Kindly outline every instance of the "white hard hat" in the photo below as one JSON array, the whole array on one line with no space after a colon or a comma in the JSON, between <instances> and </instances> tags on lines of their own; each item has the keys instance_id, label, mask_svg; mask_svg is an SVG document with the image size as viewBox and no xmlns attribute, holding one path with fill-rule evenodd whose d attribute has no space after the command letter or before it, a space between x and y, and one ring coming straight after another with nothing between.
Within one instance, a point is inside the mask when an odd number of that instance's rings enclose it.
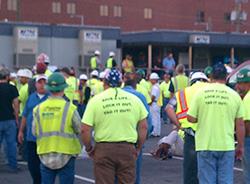
<instances>
[{"instance_id":1,"label":"white hard hat","mask_svg":"<svg viewBox=\"0 0 250 184\"><path fill-rule=\"evenodd\" d=\"M99 50L97 50L93 53L96 55L100 55L101 54Z\"/></svg>"},{"instance_id":2,"label":"white hard hat","mask_svg":"<svg viewBox=\"0 0 250 184\"><path fill-rule=\"evenodd\" d=\"M115 55L115 53L111 51L110 53L109 51L109 57L114 57Z\"/></svg>"},{"instance_id":3,"label":"white hard hat","mask_svg":"<svg viewBox=\"0 0 250 184\"><path fill-rule=\"evenodd\" d=\"M81 74L79 78L81 80L88 80L88 79L87 75L83 74Z\"/></svg>"},{"instance_id":4,"label":"white hard hat","mask_svg":"<svg viewBox=\"0 0 250 184\"><path fill-rule=\"evenodd\" d=\"M99 77L100 79L104 79L106 74L106 72L100 72Z\"/></svg>"},{"instance_id":5,"label":"white hard hat","mask_svg":"<svg viewBox=\"0 0 250 184\"><path fill-rule=\"evenodd\" d=\"M23 77L32 78L32 72L28 69L20 69L19 71L18 69L17 76L19 77Z\"/></svg>"},{"instance_id":6,"label":"white hard hat","mask_svg":"<svg viewBox=\"0 0 250 184\"><path fill-rule=\"evenodd\" d=\"M208 81L208 79L206 75L202 72L195 72L191 75L190 82L194 80L203 79L207 81Z\"/></svg>"},{"instance_id":7,"label":"white hard hat","mask_svg":"<svg viewBox=\"0 0 250 184\"><path fill-rule=\"evenodd\" d=\"M149 79L152 80L156 80L160 79L159 75L156 73L151 73Z\"/></svg>"},{"instance_id":8,"label":"white hard hat","mask_svg":"<svg viewBox=\"0 0 250 184\"><path fill-rule=\"evenodd\" d=\"M13 72L10 73L10 78L17 78L17 74Z\"/></svg>"},{"instance_id":9,"label":"white hard hat","mask_svg":"<svg viewBox=\"0 0 250 184\"><path fill-rule=\"evenodd\" d=\"M99 75L98 71L97 70L93 70L91 73L91 76L95 76L98 77Z\"/></svg>"}]
</instances>

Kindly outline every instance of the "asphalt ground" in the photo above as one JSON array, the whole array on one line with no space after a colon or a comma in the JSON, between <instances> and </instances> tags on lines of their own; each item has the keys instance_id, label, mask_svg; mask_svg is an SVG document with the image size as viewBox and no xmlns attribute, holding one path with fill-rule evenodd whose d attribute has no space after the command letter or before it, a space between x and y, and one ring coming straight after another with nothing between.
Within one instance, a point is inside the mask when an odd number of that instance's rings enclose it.
<instances>
[{"instance_id":1,"label":"asphalt ground","mask_svg":"<svg viewBox=\"0 0 250 184\"><path fill-rule=\"evenodd\" d=\"M151 150L155 148L157 141L161 138L151 138L146 141L145 147L143 151L143 157L141 177L141 184L182 184L182 167L183 159L180 157L175 157L171 159L163 160L156 160L149 154ZM6 172L2 165L0 165L0 184L31 184L32 181L27 168L27 164L24 162L18 162L21 169L18 173L10 173ZM76 161L76 167L75 184L87 184L94 183L93 168L92 159L86 159L78 158ZM241 163L236 163L234 170L234 184L243 184L243 175L241 167ZM172 126L163 124L162 127L162 136L167 135L170 130ZM55 183L59 183L58 181Z\"/></svg>"}]
</instances>

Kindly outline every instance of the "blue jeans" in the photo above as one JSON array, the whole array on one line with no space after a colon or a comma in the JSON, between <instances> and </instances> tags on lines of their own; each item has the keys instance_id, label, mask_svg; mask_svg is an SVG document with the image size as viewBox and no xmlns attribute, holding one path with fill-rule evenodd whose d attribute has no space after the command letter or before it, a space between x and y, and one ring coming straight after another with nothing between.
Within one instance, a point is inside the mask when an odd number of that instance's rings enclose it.
<instances>
[{"instance_id":1,"label":"blue jeans","mask_svg":"<svg viewBox=\"0 0 250 184\"><path fill-rule=\"evenodd\" d=\"M0 146L4 138L6 145L6 150L7 154L8 164L12 169L16 169L17 167L17 162L16 155L17 151L16 146L17 146L16 139L16 129L17 129L16 125L16 121L14 120L8 120L4 121L0 121Z\"/></svg>"},{"instance_id":2,"label":"blue jeans","mask_svg":"<svg viewBox=\"0 0 250 184\"><path fill-rule=\"evenodd\" d=\"M169 98L163 98L163 105L161 109L161 113L164 123L166 123L170 120L169 119L165 110L167 105L169 101Z\"/></svg>"},{"instance_id":3,"label":"blue jeans","mask_svg":"<svg viewBox=\"0 0 250 184\"><path fill-rule=\"evenodd\" d=\"M204 184L233 184L233 175L234 161L235 151L198 151L197 153L198 167L198 173L199 183Z\"/></svg>"},{"instance_id":4,"label":"blue jeans","mask_svg":"<svg viewBox=\"0 0 250 184\"><path fill-rule=\"evenodd\" d=\"M245 137L244 146L244 153L243 162L244 174L244 178L245 184L250 184L250 137Z\"/></svg>"},{"instance_id":5,"label":"blue jeans","mask_svg":"<svg viewBox=\"0 0 250 184\"><path fill-rule=\"evenodd\" d=\"M55 182L56 177L58 174L59 178L60 184L72 184L74 183L75 165L75 157L72 157L64 167L60 169L56 169L54 170L47 167L41 163L40 168L41 170L42 184L54 184Z\"/></svg>"}]
</instances>

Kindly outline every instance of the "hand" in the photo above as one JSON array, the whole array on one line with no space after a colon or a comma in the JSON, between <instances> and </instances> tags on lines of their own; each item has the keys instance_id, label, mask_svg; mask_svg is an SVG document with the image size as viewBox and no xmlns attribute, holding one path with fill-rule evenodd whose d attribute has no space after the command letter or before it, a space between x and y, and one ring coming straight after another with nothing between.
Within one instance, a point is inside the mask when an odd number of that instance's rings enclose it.
<instances>
[{"instance_id":1,"label":"hand","mask_svg":"<svg viewBox=\"0 0 250 184\"><path fill-rule=\"evenodd\" d=\"M18 142L21 144L23 144L24 136L22 131L19 131L18 136Z\"/></svg>"},{"instance_id":2,"label":"hand","mask_svg":"<svg viewBox=\"0 0 250 184\"><path fill-rule=\"evenodd\" d=\"M91 145L90 147L86 147L85 150L89 156L89 157L93 159L94 155L94 147Z\"/></svg>"},{"instance_id":3,"label":"hand","mask_svg":"<svg viewBox=\"0 0 250 184\"><path fill-rule=\"evenodd\" d=\"M244 150L243 146L240 146L238 144L235 152L236 158L238 160L242 160L243 155L244 151Z\"/></svg>"}]
</instances>

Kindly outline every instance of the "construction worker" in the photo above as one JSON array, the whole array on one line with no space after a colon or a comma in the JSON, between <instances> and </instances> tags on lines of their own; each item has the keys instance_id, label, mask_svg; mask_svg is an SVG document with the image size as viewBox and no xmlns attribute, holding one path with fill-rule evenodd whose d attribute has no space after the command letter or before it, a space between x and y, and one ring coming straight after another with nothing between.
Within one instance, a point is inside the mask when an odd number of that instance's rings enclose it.
<instances>
[{"instance_id":1,"label":"construction worker","mask_svg":"<svg viewBox=\"0 0 250 184\"><path fill-rule=\"evenodd\" d=\"M52 73L49 69L48 67L50 63L50 59L48 55L44 53L41 53L37 58L37 63L40 63L38 62L43 63L46 65L46 69L45 74L48 78Z\"/></svg>"},{"instance_id":2,"label":"construction worker","mask_svg":"<svg viewBox=\"0 0 250 184\"><path fill-rule=\"evenodd\" d=\"M244 155L243 160L244 178L245 184L249 184L250 182L250 140L250 70L248 69L241 69L237 75L237 82L241 89L245 91L245 94L243 99L243 103L245 112L244 114L245 128L246 134L244 142Z\"/></svg>"},{"instance_id":3,"label":"construction worker","mask_svg":"<svg viewBox=\"0 0 250 184\"><path fill-rule=\"evenodd\" d=\"M71 75L70 70L69 68L65 67L61 69L61 73L62 73L66 80L67 85L68 84L67 88L65 88L64 92L67 98L77 106L78 104L79 98L78 83L78 79L74 76Z\"/></svg>"},{"instance_id":4,"label":"construction worker","mask_svg":"<svg viewBox=\"0 0 250 184\"><path fill-rule=\"evenodd\" d=\"M114 58L115 57L115 53L111 51L110 53L109 51L109 57L106 62L106 68L111 69L117 66L117 64Z\"/></svg>"},{"instance_id":5,"label":"construction worker","mask_svg":"<svg viewBox=\"0 0 250 184\"><path fill-rule=\"evenodd\" d=\"M176 68L176 76L172 77L171 82L169 88L169 90L171 94L171 99L177 91L182 90L188 86L188 78L185 74L185 66L182 64L178 64Z\"/></svg>"},{"instance_id":6,"label":"construction worker","mask_svg":"<svg viewBox=\"0 0 250 184\"><path fill-rule=\"evenodd\" d=\"M151 102L150 91L151 93L151 82L149 87L148 84L146 80L144 78L145 75L144 70L138 70L136 73L136 77L137 81L136 90L137 91L143 94L146 99L148 104L152 103Z\"/></svg>"},{"instance_id":7,"label":"construction worker","mask_svg":"<svg viewBox=\"0 0 250 184\"><path fill-rule=\"evenodd\" d=\"M152 85L151 94L150 93L151 97L150 111L152 116L152 120L153 130L151 136L155 137L159 137L161 133L161 124L160 111L160 107L158 103L157 103L159 98L160 98L161 93L160 92L160 88L158 82L159 78L160 79L157 73L151 73L150 78L149 78Z\"/></svg>"},{"instance_id":8,"label":"construction worker","mask_svg":"<svg viewBox=\"0 0 250 184\"><path fill-rule=\"evenodd\" d=\"M19 109L18 96L18 92L15 86L12 85L8 83L9 78L9 74L10 74L8 69L0 66L0 148L4 140L4 147L8 161L8 165L7 166L6 171L10 173L15 173L18 171L16 153L17 153L16 144L16 134L18 122L18 113ZM5 166L0 166L3 167Z\"/></svg>"},{"instance_id":9,"label":"construction worker","mask_svg":"<svg viewBox=\"0 0 250 184\"><path fill-rule=\"evenodd\" d=\"M44 101L48 98L49 94L46 90L45 86L47 79L48 79L46 75L37 75L36 80L35 87L36 85L36 91L30 95L27 101L26 105L22 114L22 118L21 123L19 130L18 137L18 142L21 144L25 143L24 142L24 132L25 130L27 135L26 138L27 142L25 148L25 153L27 154L27 158L28 168L33 180L33 184L41 184L41 179L40 166L40 160L37 154L36 149L37 145L36 144L36 138L33 136L32 131L33 114L33 110L36 106Z\"/></svg>"},{"instance_id":10,"label":"construction worker","mask_svg":"<svg viewBox=\"0 0 250 184\"><path fill-rule=\"evenodd\" d=\"M95 70L99 70L103 67L101 65L100 56L101 54L99 50L97 50L94 52L94 56L92 58L91 56L90 63L90 67L91 71Z\"/></svg>"},{"instance_id":11,"label":"construction worker","mask_svg":"<svg viewBox=\"0 0 250 184\"><path fill-rule=\"evenodd\" d=\"M17 87L17 74L13 72L11 74L10 72L9 82L10 84Z\"/></svg>"},{"instance_id":12,"label":"construction worker","mask_svg":"<svg viewBox=\"0 0 250 184\"><path fill-rule=\"evenodd\" d=\"M17 76L19 77L19 80L22 86L21 87L19 90L19 97L18 97L20 105L20 117L22 113L24 108L29 95L28 92L28 83L29 81L32 77L32 72L28 69L21 69L17 72Z\"/></svg>"},{"instance_id":13,"label":"construction worker","mask_svg":"<svg viewBox=\"0 0 250 184\"><path fill-rule=\"evenodd\" d=\"M87 75L83 74L81 74L79 78L80 83L79 84L79 92L80 98L78 99L80 99L78 107L78 111L81 118L82 117L85 111L85 109L91 96L91 90L89 86L87 86L87 83L88 79Z\"/></svg>"},{"instance_id":14,"label":"construction worker","mask_svg":"<svg viewBox=\"0 0 250 184\"><path fill-rule=\"evenodd\" d=\"M130 55L126 55L125 59L122 61L122 68L124 73L131 72L129 73L134 72L135 68L134 69L134 64L132 60L132 57Z\"/></svg>"},{"instance_id":15,"label":"construction worker","mask_svg":"<svg viewBox=\"0 0 250 184\"><path fill-rule=\"evenodd\" d=\"M96 184L109 184L114 183L116 175L118 183L135 184L135 171L137 155L141 152L142 147L146 139L147 133L147 123L146 119L148 112L138 97L119 88L121 81L121 73L114 69L105 76L104 85L105 91L102 93L92 98L87 107L82 120L83 124L82 129L82 140L86 148L86 152L94 159L94 171ZM92 128L94 131L95 146L92 146Z\"/></svg>"},{"instance_id":16,"label":"construction worker","mask_svg":"<svg viewBox=\"0 0 250 184\"><path fill-rule=\"evenodd\" d=\"M41 171L42 183L55 183L55 179L58 174L60 183L61 184L74 184L74 170L75 160L77 156L81 150L81 146L77 136L80 132L80 117L77 111L77 107L68 101L63 98L64 94L64 89L68 86L63 75L60 73L56 72L49 76L48 82L46 86L47 90L50 91L51 95L49 98L34 108L33 117L34 118L32 130L33 133L36 137L37 149L37 153L41 161Z\"/></svg>"},{"instance_id":17,"label":"construction worker","mask_svg":"<svg viewBox=\"0 0 250 184\"><path fill-rule=\"evenodd\" d=\"M165 79L161 82L160 86L161 94L163 97L163 105L161 109L162 118L165 124L169 123L169 119L168 118L165 110L168 103L170 99L170 93L168 89L169 89L170 81L171 77L169 73L166 72L163 77Z\"/></svg>"},{"instance_id":18,"label":"construction worker","mask_svg":"<svg viewBox=\"0 0 250 184\"><path fill-rule=\"evenodd\" d=\"M187 113L187 120L192 123L197 123L197 128L195 134L195 149L197 153L198 169L198 175L199 183L233 183L234 167L235 155L237 159L241 159L243 154L243 145L245 134L245 130L243 118L244 114L244 110L241 98L235 91L225 85L227 72L223 64L216 64L213 68L211 83L200 89L193 97ZM237 148L235 151L235 144L234 133L236 129L237 144Z\"/></svg>"},{"instance_id":19,"label":"construction worker","mask_svg":"<svg viewBox=\"0 0 250 184\"><path fill-rule=\"evenodd\" d=\"M143 94L135 90L136 88L136 74L134 73L125 73L124 76L124 85L123 90L127 91L128 92L133 94L139 98L144 105L147 110L148 114L147 118L148 128L148 134L149 136L152 131L152 119L149 106L147 103L146 99ZM136 164L136 179L135 184L140 184L141 178L140 180L142 161L142 150L138 156Z\"/></svg>"},{"instance_id":20,"label":"construction worker","mask_svg":"<svg viewBox=\"0 0 250 184\"><path fill-rule=\"evenodd\" d=\"M102 88L103 89L99 80L98 79L99 74L97 70L93 70L90 75L91 77L92 78L87 81L87 85L90 87L91 91L91 97L92 97L102 92Z\"/></svg>"},{"instance_id":21,"label":"construction worker","mask_svg":"<svg viewBox=\"0 0 250 184\"><path fill-rule=\"evenodd\" d=\"M184 157L183 168L184 180L184 184L194 184L198 183L197 172L198 174L197 167L197 158L195 150L195 144L194 137L196 129L197 128L195 124L192 124L187 121L187 112L189 108L192 99L200 89L207 85L208 79L204 73L200 72L196 72L191 75L190 82L191 86L177 92L173 98L169 102L166 109L168 116L172 122L176 125L178 129L183 129L185 133L184 140L184 154L183 152Z\"/></svg>"}]
</instances>

